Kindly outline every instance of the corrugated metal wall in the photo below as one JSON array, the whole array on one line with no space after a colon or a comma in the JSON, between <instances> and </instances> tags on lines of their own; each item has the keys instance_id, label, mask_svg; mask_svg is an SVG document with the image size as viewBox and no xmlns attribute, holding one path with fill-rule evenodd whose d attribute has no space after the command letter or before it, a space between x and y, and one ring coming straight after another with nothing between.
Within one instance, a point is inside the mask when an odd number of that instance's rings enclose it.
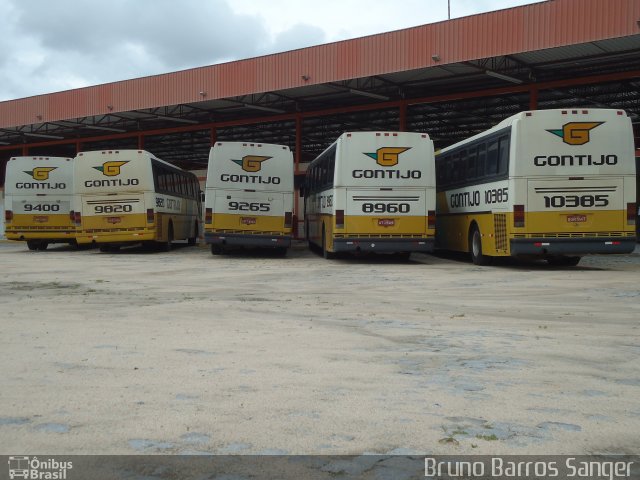
<instances>
[{"instance_id":1,"label":"corrugated metal wall","mask_svg":"<svg viewBox=\"0 0 640 480\"><path fill-rule=\"evenodd\" d=\"M270 91L399 71L423 68L434 65L432 54L439 54L439 65L631 35L640 33L636 20L640 20L640 0L552 0L545 2L346 41L217 65L16 100L0 102L0 128L115 112L202 101L199 91L207 91L207 100L247 94ZM308 75L308 82L301 78Z\"/></svg>"}]
</instances>

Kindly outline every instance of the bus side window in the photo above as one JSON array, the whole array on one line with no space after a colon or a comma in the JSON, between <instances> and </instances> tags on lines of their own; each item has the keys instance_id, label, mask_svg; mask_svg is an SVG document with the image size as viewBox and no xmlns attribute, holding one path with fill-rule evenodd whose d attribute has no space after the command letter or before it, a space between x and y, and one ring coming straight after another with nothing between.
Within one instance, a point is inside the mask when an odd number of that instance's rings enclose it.
<instances>
[{"instance_id":1,"label":"bus side window","mask_svg":"<svg viewBox=\"0 0 640 480\"><path fill-rule=\"evenodd\" d=\"M486 174L491 177L497 173L498 161L498 154L499 152L498 147L498 143L497 139L489 142L487 159L486 170Z\"/></svg>"},{"instance_id":2,"label":"bus side window","mask_svg":"<svg viewBox=\"0 0 640 480\"><path fill-rule=\"evenodd\" d=\"M476 177L481 178L485 175L486 153L486 144L483 143L478 146L477 164Z\"/></svg>"},{"instance_id":3,"label":"bus side window","mask_svg":"<svg viewBox=\"0 0 640 480\"><path fill-rule=\"evenodd\" d=\"M497 172L499 175L506 174L508 170L509 156L509 136L504 136L499 139L499 160Z\"/></svg>"},{"instance_id":4,"label":"bus side window","mask_svg":"<svg viewBox=\"0 0 640 480\"><path fill-rule=\"evenodd\" d=\"M468 152L466 160L466 178L471 179L476 179L477 177L476 169L477 159L477 147L472 147Z\"/></svg>"}]
</instances>

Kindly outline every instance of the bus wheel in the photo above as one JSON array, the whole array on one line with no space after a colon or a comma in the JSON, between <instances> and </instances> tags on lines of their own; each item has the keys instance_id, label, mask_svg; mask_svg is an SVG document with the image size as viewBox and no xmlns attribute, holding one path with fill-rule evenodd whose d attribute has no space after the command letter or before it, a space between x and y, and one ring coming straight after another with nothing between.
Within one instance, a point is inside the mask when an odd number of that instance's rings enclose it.
<instances>
[{"instance_id":1,"label":"bus wheel","mask_svg":"<svg viewBox=\"0 0 640 480\"><path fill-rule=\"evenodd\" d=\"M213 244L211 244L211 251L212 255L220 255L223 253L223 249L222 246Z\"/></svg>"},{"instance_id":2,"label":"bus wheel","mask_svg":"<svg viewBox=\"0 0 640 480\"><path fill-rule=\"evenodd\" d=\"M38 250L38 248L40 244L40 242L30 240L28 241L27 242L27 246L29 250L34 251Z\"/></svg>"},{"instance_id":3,"label":"bus wheel","mask_svg":"<svg viewBox=\"0 0 640 480\"><path fill-rule=\"evenodd\" d=\"M330 259L334 258L334 253L328 251L327 248L327 244L326 233L324 224L323 223L322 234L322 249L323 257L326 259Z\"/></svg>"},{"instance_id":4,"label":"bus wheel","mask_svg":"<svg viewBox=\"0 0 640 480\"><path fill-rule=\"evenodd\" d=\"M287 252L287 248L285 247L276 247L274 250L275 255L278 256L282 256L282 257L286 256Z\"/></svg>"},{"instance_id":5,"label":"bus wheel","mask_svg":"<svg viewBox=\"0 0 640 480\"><path fill-rule=\"evenodd\" d=\"M395 254L395 258L399 260L399 261L403 261L407 262L410 260L411 252L399 252Z\"/></svg>"},{"instance_id":6,"label":"bus wheel","mask_svg":"<svg viewBox=\"0 0 640 480\"><path fill-rule=\"evenodd\" d=\"M195 223L194 232L194 236L189 238L188 239L188 245L192 246L196 245L197 239L199 234L199 230L197 222Z\"/></svg>"},{"instance_id":7,"label":"bus wheel","mask_svg":"<svg viewBox=\"0 0 640 480\"><path fill-rule=\"evenodd\" d=\"M550 265L557 266L577 266L580 261L582 257L576 256L555 256L553 257L548 257L546 262Z\"/></svg>"},{"instance_id":8,"label":"bus wheel","mask_svg":"<svg viewBox=\"0 0 640 480\"><path fill-rule=\"evenodd\" d=\"M38 246L38 250L43 251L45 251L46 250L48 246L48 242L40 242Z\"/></svg>"},{"instance_id":9,"label":"bus wheel","mask_svg":"<svg viewBox=\"0 0 640 480\"><path fill-rule=\"evenodd\" d=\"M472 262L476 265L487 265L491 263L491 258L482 254L482 243L480 231L477 227L474 227L470 236L470 251Z\"/></svg>"},{"instance_id":10,"label":"bus wheel","mask_svg":"<svg viewBox=\"0 0 640 480\"><path fill-rule=\"evenodd\" d=\"M173 237L173 226L171 222L170 222L168 226L167 239L165 242L161 242L159 245L160 247L160 251L166 252L170 251L172 247Z\"/></svg>"}]
</instances>

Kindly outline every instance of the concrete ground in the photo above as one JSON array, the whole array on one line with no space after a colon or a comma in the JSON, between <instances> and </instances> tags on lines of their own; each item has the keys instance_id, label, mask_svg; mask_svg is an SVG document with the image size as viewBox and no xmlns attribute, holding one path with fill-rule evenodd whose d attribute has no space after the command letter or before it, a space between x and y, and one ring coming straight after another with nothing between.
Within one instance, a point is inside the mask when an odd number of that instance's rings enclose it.
<instances>
[{"instance_id":1,"label":"concrete ground","mask_svg":"<svg viewBox=\"0 0 640 480\"><path fill-rule=\"evenodd\" d=\"M2 374L0 393L0 454L100 454L181 453L272 454L527 454L638 453L640 444L640 255L586 257L577 268L505 260L492 267L476 267L460 256L414 255L409 263L387 258L355 258L327 261L299 246L283 258L258 253L214 257L204 248L183 246L167 253L146 253L135 248L110 254L55 245L45 252L29 252L24 244L0 242L0 339Z\"/></svg>"}]
</instances>

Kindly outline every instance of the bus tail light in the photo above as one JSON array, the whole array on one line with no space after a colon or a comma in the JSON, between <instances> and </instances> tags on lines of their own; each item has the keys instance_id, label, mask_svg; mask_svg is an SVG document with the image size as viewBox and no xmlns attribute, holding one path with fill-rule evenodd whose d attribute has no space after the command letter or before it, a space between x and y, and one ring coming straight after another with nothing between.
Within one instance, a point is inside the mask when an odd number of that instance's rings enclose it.
<instances>
[{"instance_id":1,"label":"bus tail light","mask_svg":"<svg viewBox=\"0 0 640 480\"><path fill-rule=\"evenodd\" d=\"M525 225L525 210L524 205L514 205L513 210L513 215L514 227L524 227Z\"/></svg>"},{"instance_id":2,"label":"bus tail light","mask_svg":"<svg viewBox=\"0 0 640 480\"><path fill-rule=\"evenodd\" d=\"M69 220L73 225L75 222L75 213L72 209L69 214Z\"/></svg>"},{"instance_id":3,"label":"bus tail light","mask_svg":"<svg viewBox=\"0 0 640 480\"><path fill-rule=\"evenodd\" d=\"M155 218L155 214L154 209L147 209L146 212L146 219L147 223L154 223Z\"/></svg>"},{"instance_id":4,"label":"bus tail light","mask_svg":"<svg viewBox=\"0 0 640 480\"><path fill-rule=\"evenodd\" d=\"M5 213L5 222L11 222L13 219L13 212L10 210L6 210Z\"/></svg>"},{"instance_id":5,"label":"bus tail light","mask_svg":"<svg viewBox=\"0 0 640 480\"><path fill-rule=\"evenodd\" d=\"M336 210L336 214L335 218L336 224L336 228L344 228L344 210Z\"/></svg>"},{"instance_id":6,"label":"bus tail light","mask_svg":"<svg viewBox=\"0 0 640 480\"><path fill-rule=\"evenodd\" d=\"M81 216L81 212L74 212L74 223L77 225L81 225L82 221Z\"/></svg>"},{"instance_id":7,"label":"bus tail light","mask_svg":"<svg viewBox=\"0 0 640 480\"><path fill-rule=\"evenodd\" d=\"M636 223L636 203L634 202L629 202L631 203L627 203L627 225L635 225Z\"/></svg>"},{"instance_id":8,"label":"bus tail light","mask_svg":"<svg viewBox=\"0 0 640 480\"><path fill-rule=\"evenodd\" d=\"M427 225L428 229L435 229L436 227L436 214L435 210L429 210L428 213L427 221Z\"/></svg>"},{"instance_id":9,"label":"bus tail light","mask_svg":"<svg viewBox=\"0 0 640 480\"><path fill-rule=\"evenodd\" d=\"M213 215L212 212L212 208L206 208L205 213L205 223L207 224L211 224L212 222Z\"/></svg>"},{"instance_id":10,"label":"bus tail light","mask_svg":"<svg viewBox=\"0 0 640 480\"><path fill-rule=\"evenodd\" d=\"M284 227L287 228L291 228L293 223L292 221L293 217L292 212L285 212L284 219Z\"/></svg>"}]
</instances>

